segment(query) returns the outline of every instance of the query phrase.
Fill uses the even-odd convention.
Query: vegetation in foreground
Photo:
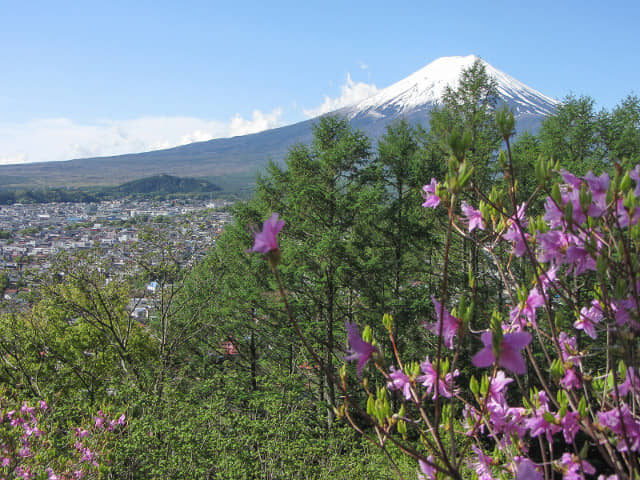
[[[433,116],[429,132],[401,123],[390,128],[373,153],[368,139],[340,119],[325,117],[315,126],[313,143],[292,148],[283,167],[272,163],[258,179],[254,198],[235,207],[236,223],[225,231],[202,263],[178,270],[163,249],[138,260],[156,281],[157,313],[144,324],[132,318],[126,306],[142,287],[136,273],[114,272],[106,264],[97,269],[82,256],[60,262],[42,282],[36,306],[27,314],[4,315],[0,320],[0,379],[7,389],[2,402],[3,420],[14,410],[48,404],[47,448],[22,455],[2,446],[1,472],[8,478],[29,478],[25,465],[42,478],[74,478],[75,447],[68,439],[103,418],[124,419],[112,436],[96,436],[96,470],[83,472],[83,478],[415,478],[417,471],[428,478],[551,477],[580,478],[591,474],[580,455],[589,455],[589,464],[600,473],[624,475],[637,464],[637,450],[598,415],[596,410],[614,397],[631,406],[639,398],[630,368],[638,369],[637,336],[619,333],[611,301],[630,297],[629,318],[637,322],[637,280],[637,226],[608,223],[609,213],[597,217],[587,211],[595,197],[634,215],[638,180],[628,173],[640,160],[640,100],[631,96],[611,112],[594,113],[591,99],[571,97],[543,126],[539,136],[523,136],[510,148],[512,155],[499,155],[506,131],[494,122],[492,84],[478,67],[468,72],[459,89],[447,93],[443,109]],[[591,232],[607,227],[607,254],[593,266],[591,244],[585,244],[584,267],[558,261],[561,295],[543,307],[526,304],[534,287],[541,289],[538,267],[552,262],[512,250],[550,232],[537,214],[545,213],[544,187],[561,210],[556,219],[571,228]],[[526,446],[528,464],[519,456],[525,444],[496,426],[497,416],[485,408],[500,367],[514,380],[503,400],[511,407],[526,394],[528,413],[538,410],[548,426]],[[244,251],[253,244],[249,224],[258,225],[274,211],[287,221],[278,238],[278,272],[291,315],[286,310],[268,262]],[[522,359],[529,375],[523,375],[519,357],[505,362],[504,351],[520,350],[500,325],[524,316],[522,330],[530,331],[533,323],[520,307],[537,309],[535,341]],[[569,358],[545,364],[550,332],[567,330],[583,319]],[[554,171],[556,161],[576,174],[575,199],[566,201]],[[465,402],[481,407],[467,410],[467,418],[479,426],[474,436],[464,436],[457,422]],[[574,411],[580,432],[570,441],[554,427]],[[609,172],[610,183],[603,193],[586,181],[588,171]],[[588,317],[594,325],[595,340],[580,310],[595,301],[601,305],[602,318]],[[589,438],[604,439],[619,464],[609,465]],[[418,383],[426,383],[425,358],[433,365],[431,390],[425,394]],[[563,387],[560,381],[571,370],[582,384],[580,388]],[[478,465],[466,463],[474,446],[488,456]],[[582,436],[586,424],[603,427],[596,437]],[[466,329],[443,335],[456,318],[463,321]],[[70,461],[61,465],[48,462],[50,451]],[[566,392],[547,397],[550,404],[546,412],[540,392]],[[501,239],[488,252],[481,247],[495,235]],[[524,202],[530,231],[516,208]],[[344,358],[358,358],[360,365],[343,367]],[[296,327],[314,353],[310,354],[296,334]],[[491,332],[490,340],[476,338],[482,329]],[[548,366],[539,376],[531,373],[536,365]],[[441,207],[427,210],[419,205],[439,202]],[[456,198],[472,209],[463,215]],[[617,396],[595,394],[617,389]],[[472,219],[486,229],[470,228]],[[632,408],[630,427],[638,424]]]

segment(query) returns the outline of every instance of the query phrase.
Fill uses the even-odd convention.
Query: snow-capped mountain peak
[[[514,110],[516,117],[545,116],[553,113],[558,102],[526,85],[507,74],[497,69],[475,55],[443,57],[436,60],[400,81],[353,105],[344,108],[341,112],[352,120],[364,120],[364,117],[374,118],[405,117],[410,118],[419,112],[423,115],[438,105],[441,101],[447,87],[457,88],[462,71],[469,68],[478,60],[484,64],[487,74],[496,80],[500,100]]]

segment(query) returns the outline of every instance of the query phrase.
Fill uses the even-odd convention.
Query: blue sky
[[[595,1],[488,2],[472,1],[324,1],[320,2],[186,1],[0,1],[0,163],[55,160],[149,150],[197,140],[247,133],[303,120],[327,107],[353,100],[398,81],[441,56],[476,54],[497,68],[545,94],[560,99],[570,93],[591,95],[600,107],[611,108],[630,93],[640,94],[640,53],[637,30],[640,19],[640,1]]]

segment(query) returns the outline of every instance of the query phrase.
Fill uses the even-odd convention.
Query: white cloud
[[[324,102],[317,108],[303,110],[304,114],[311,118],[334,111],[338,109],[358,102],[378,92],[377,87],[373,84],[369,84],[362,82],[354,82],[349,72],[346,83],[341,86],[341,95],[336,98],[331,98],[325,95]]]
[[[81,124],[65,118],[55,118],[41,119],[19,124],[0,123],[0,164],[9,164],[51,161],[142,152],[167,148],[190,143],[257,132],[282,125],[282,109],[278,108],[269,113],[254,110],[250,119],[246,119],[237,114],[228,122],[187,117],[143,117],[127,120],[103,120],[90,124]]]
[[[0,157],[0,165],[19,164],[25,163],[26,154],[24,152],[20,153],[19,153],[12,156]]]
[[[246,120],[236,113],[236,115],[231,122],[230,128],[233,136],[243,135],[255,133],[280,126],[280,118],[283,112],[281,108],[276,108],[270,113],[266,114],[258,110],[253,110],[251,120]]]

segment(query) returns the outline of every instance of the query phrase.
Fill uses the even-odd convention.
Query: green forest
[[[218,237],[203,262],[180,266],[161,241],[117,272],[94,251],[60,256],[34,293],[32,310],[0,313],[0,478],[233,479],[540,478],[597,478],[593,472],[638,479],[637,392],[638,343],[637,339],[640,230],[620,212],[633,217],[640,187],[635,165],[640,162],[640,98],[631,95],[613,109],[597,111],[594,98],[568,96],[535,134],[514,132],[513,115],[499,108],[496,86],[479,63],[463,73],[459,88],[447,90],[441,108],[432,112],[430,125],[393,124],[375,144],[341,117],[322,116],[313,127],[313,142],[292,147],[283,163],[271,163],[259,174],[252,198],[234,205],[234,222]],[[522,406],[521,417],[543,410],[546,429],[542,435],[528,422],[526,433],[491,430],[498,422],[490,398],[499,377],[498,366],[507,370],[513,389],[502,399]],[[250,252],[254,237],[274,211],[285,221],[274,248],[262,253]],[[604,397],[619,399],[633,411],[621,434],[605,421]],[[143,298],[149,281],[156,281],[153,315],[141,321],[131,316],[131,300]],[[525,330],[534,338],[525,355],[527,374],[520,374],[520,353],[502,356]],[[562,251],[535,255],[561,224],[569,242]],[[545,265],[557,265],[558,288],[549,294]],[[578,345],[557,340],[576,321]],[[570,417],[578,425],[576,437],[566,437]],[[506,330],[500,325],[526,318],[517,329]],[[572,238],[584,240],[579,261]],[[494,461],[466,463],[471,454]],[[566,201],[567,185],[574,185],[575,199]],[[559,217],[551,215],[550,202],[561,205]],[[569,383],[568,373],[575,371],[581,387]],[[425,357],[437,380],[427,380]],[[605,224],[606,212],[615,207],[618,214]],[[532,437],[526,446],[515,437]],[[464,430],[457,422],[476,424]]]

